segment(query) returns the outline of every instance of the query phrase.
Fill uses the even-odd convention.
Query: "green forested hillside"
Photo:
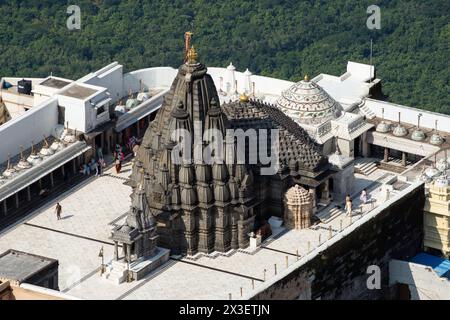
[[[169,65],[176,67],[182,62],[183,32],[193,27],[195,44],[202,61],[210,66],[226,66],[231,60],[241,71],[248,67],[253,72],[297,81],[306,73],[313,75],[323,72],[338,75],[344,72],[348,60],[368,63],[370,38],[374,39],[374,62],[384,83],[384,91],[392,102],[450,114],[449,83],[450,1],[446,0],[379,0],[375,1],[353,0],[284,0],[195,0],[146,0],[93,0],[60,1],[50,0],[0,0],[0,76],[45,76],[52,72],[56,75],[75,79],[116,59],[128,70],[153,66]],[[78,4],[82,11],[82,30],[70,32],[66,26],[68,4]],[[375,4],[381,7],[381,30],[367,30],[367,6]]]

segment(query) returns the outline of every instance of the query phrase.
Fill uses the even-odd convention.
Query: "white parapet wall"
[[[123,84],[124,88],[123,97],[127,94],[129,90],[136,92],[140,91],[140,85],[142,84],[146,89],[151,88],[165,88],[170,87],[177,74],[177,69],[170,67],[157,67],[153,68],[150,68],[138,70],[128,73],[124,75],[124,80]]]
[[[411,300],[446,300],[450,299],[450,280],[443,277],[439,277],[431,267],[424,265],[398,260],[392,259],[389,264],[389,279],[390,285],[400,284],[404,284],[408,285],[411,296]]]
[[[22,145],[26,148],[30,147],[32,139],[35,143],[42,140],[44,135],[49,136],[53,134],[53,131],[58,122],[58,102],[56,98],[52,98],[39,105],[34,107],[18,118],[11,120],[1,126],[0,127],[0,164],[6,161],[9,153],[12,157],[20,152],[20,146]]]
[[[399,111],[401,114],[401,122],[413,125],[417,125],[418,115],[421,114],[420,125],[422,127],[430,129],[434,129],[436,120],[438,121],[437,126],[437,130],[450,133],[450,115],[447,115],[433,112],[410,107],[373,99],[365,99],[365,105],[381,119],[383,107],[384,109],[384,118],[393,122],[398,122]]]

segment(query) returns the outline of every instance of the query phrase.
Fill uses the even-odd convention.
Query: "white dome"
[[[414,130],[411,136],[411,140],[412,139],[416,141],[422,141],[426,139],[426,137],[425,133],[421,130],[419,129],[415,129],[417,130]]]
[[[310,81],[305,75],[305,79],[293,85],[286,91],[282,92],[282,97],[277,102],[278,107],[285,113],[299,123],[314,125],[318,125],[328,121],[339,117],[342,112],[342,106],[337,102],[321,87],[316,82]]]
[[[425,175],[430,178],[433,178],[438,176],[442,173],[439,170],[434,167],[430,167],[425,170]]]
[[[406,136],[408,133],[407,129],[403,126],[400,124],[399,124],[394,128],[393,133],[394,135],[400,137]]]
[[[381,122],[377,125],[376,130],[377,132],[386,133],[390,131],[391,130],[391,126],[390,124],[383,121]]]

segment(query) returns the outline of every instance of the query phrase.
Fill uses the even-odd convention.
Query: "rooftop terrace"
[[[79,99],[86,99],[91,96],[97,92],[97,90],[92,89],[85,86],[77,85],[79,84],[74,84],[63,91],[61,94],[62,95]]]
[[[0,278],[5,279],[12,280],[20,282],[30,277],[40,271],[50,266],[57,261],[53,259],[14,250],[9,250],[0,255]]]

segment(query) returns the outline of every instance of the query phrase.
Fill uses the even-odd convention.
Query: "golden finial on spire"
[[[186,31],[184,36],[185,40],[184,57],[184,61],[185,63],[188,62],[188,54],[190,50],[191,46],[191,39],[193,35],[194,34],[190,31]]]
[[[245,103],[249,101],[249,97],[244,93],[242,93],[239,98],[241,102],[245,102]]]
[[[194,64],[198,61],[197,60],[198,55],[193,45],[188,51],[187,56],[187,62],[190,64]]]
[[[308,74],[305,74],[304,79],[305,82],[309,82],[309,78]]]

